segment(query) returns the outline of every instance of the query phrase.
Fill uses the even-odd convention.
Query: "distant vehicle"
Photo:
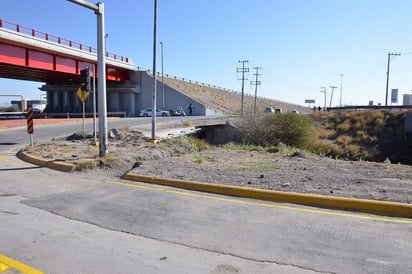
[[[299,111],[295,110],[292,110],[291,113],[298,114],[299,114]]]
[[[171,117],[172,116],[186,116],[186,114],[181,106],[177,108],[172,108],[169,112]]]
[[[283,113],[283,110],[280,108],[276,108],[275,111],[275,113]]]
[[[153,108],[145,108],[147,109],[140,110],[140,112],[138,114],[139,117],[151,117],[153,112],[152,109]],[[164,110],[156,109],[156,116],[161,116],[166,117],[164,116],[169,116],[169,111]]]
[[[265,108],[264,112],[267,113],[275,113],[275,109],[272,107],[268,107],[266,108]]]

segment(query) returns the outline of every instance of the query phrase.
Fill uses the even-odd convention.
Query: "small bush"
[[[259,117],[246,118],[239,123],[238,126],[241,136],[241,143],[266,147],[275,146],[280,142],[290,146],[301,148],[305,148],[310,141],[316,138],[316,134],[312,120],[311,120],[305,116],[289,113],[285,114],[267,115]]]
[[[206,141],[190,136],[180,136],[182,137],[175,138],[171,138],[166,140],[166,143],[175,144],[179,144],[189,146],[194,150],[197,151],[201,151],[206,150],[210,148],[210,146]]]
[[[286,114],[282,114],[267,116],[269,120],[271,129],[271,133],[279,139],[279,141],[288,145],[300,148],[304,148],[316,137],[316,133],[312,121],[305,116],[292,114],[291,112]]]

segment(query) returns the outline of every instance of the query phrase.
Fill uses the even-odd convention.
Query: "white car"
[[[151,117],[152,115],[152,108],[147,108],[140,111],[138,115],[140,117]],[[156,109],[156,116],[161,116],[166,117],[164,116],[169,116],[169,111],[164,110]]]

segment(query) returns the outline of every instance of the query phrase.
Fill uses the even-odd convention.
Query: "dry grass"
[[[371,111],[330,112],[315,112],[310,116],[317,122],[318,128],[318,140],[316,144],[312,145],[313,150],[318,151],[327,155],[347,159],[357,160],[361,159],[366,160],[379,160],[386,156],[382,155],[388,150],[388,144],[402,137],[405,117],[405,111],[393,112],[373,110]],[[323,149],[322,144],[325,146]]]
[[[223,114],[232,115],[238,115],[241,111],[241,93],[219,89],[219,88],[211,86],[205,86],[198,82],[189,82],[167,77],[165,77],[163,82],[167,85],[181,92],[191,98],[202,104],[207,108],[210,108]],[[297,110],[302,113],[307,113],[309,112],[308,108],[298,105],[291,104],[271,99],[258,97],[257,100],[257,113],[263,113],[266,107],[274,107],[283,109],[285,112],[289,112],[293,110]],[[245,94],[244,99],[244,115],[253,114],[254,108],[254,96],[250,94]]]

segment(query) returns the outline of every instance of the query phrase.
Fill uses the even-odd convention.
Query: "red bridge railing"
[[[87,52],[97,55],[97,49],[93,47],[89,46],[70,40],[46,33],[14,23],[10,22],[0,19],[0,28],[4,28],[13,31],[24,34],[25,35],[34,37],[68,47]],[[116,54],[110,53],[106,51],[105,56],[110,59],[122,62],[129,63],[129,58],[121,56]]]

